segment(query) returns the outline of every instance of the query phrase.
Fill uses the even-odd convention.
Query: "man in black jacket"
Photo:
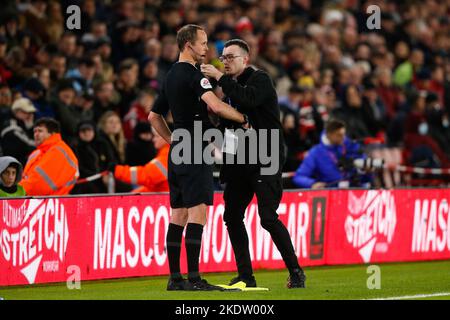
[[[272,239],[280,252],[290,273],[287,284],[288,288],[301,288],[305,286],[305,276],[296,256],[289,233],[283,223],[279,220],[276,212],[282,196],[282,189],[281,170],[285,160],[284,145],[277,95],[271,79],[267,73],[248,66],[249,62],[249,46],[244,40],[234,39],[225,43],[223,53],[220,58],[225,66],[225,75],[211,65],[202,65],[201,70],[206,76],[216,79],[226,96],[225,100],[240,112],[248,115],[248,121],[259,140],[266,129],[273,136],[266,139],[267,143],[266,147],[272,154],[278,147],[278,155],[271,154],[271,160],[278,161],[275,172],[268,174],[267,167],[261,160],[261,150],[255,151],[256,145],[246,142],[246,155],[259,152],[257,163],[253,164],[247,160],[245,164],[236,163],[230,164],[225,163],[221,172],[221,180],[226,183],[224,194],[225,207],[224,218],[228,231],[235,255],[239,275],[230,281],[230,286],[241,281],[245,283],[247,287],[256,287],[256,281],[253,274],[249,250],[249,241],[243,220],[246,208],[255,194],[258,202],[258,212],[261,218],[261,224],[271,235]],[[236,128],[240,126],[227,121],[223,123],[226,128]],[[259,149],[262,141],[258,141]]]
[[[37,110],[28,98],[20,98],[13,102],[11,109],[11,118],[0,124],[0,148],[3,152],[3,155],[7,155],[16,158],[24,167],[28,157],[35,148],[35,143],[33,137],[33,132],[34,116]]]

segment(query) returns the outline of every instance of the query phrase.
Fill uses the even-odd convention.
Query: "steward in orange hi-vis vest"
[[[74,187],[79,175],[78,166],[78,161],[72,150],[62,139],[60,134],[59,123],[53,119],[49,118],[41,118],[36,123],[34,129],[34,137],[37,148],[29,157],[24,169],[23,178],[20,183],[26,191],[27,195],[35,196],[46,195],[64,195],[69,194],[70,190]]]
[[[139,185],[142,186],[132,191],[135,192],[169,192],[168,179],[168,173],[167,166],[168,168],[169,145],[165,144],[162,148],[158,150],[157,156],[145,165],[143,166],[138,166],[116,165],[114,173],[116,179],[135,185]]]

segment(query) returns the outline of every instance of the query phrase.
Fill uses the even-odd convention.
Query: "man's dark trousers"
[[[244,222],[245,210],[255,194],[256,194],[258,206],[258,212],[261,222],[261,226],[269,232],[275,245],[280,252],[287,267],[290,271],[300,268],[298,262],[289,233],[283,223],[279,220],[276,212],[282,196],[282,180],[280,175],[268,178],[261,179],[259,175],[253,175],[246,170],[242,170],[239,175],[234,175],[228,178],[224,192],[225,209],[224,216],[224,220],[227,227],[230,239],[234,252],[239,275],[244,278],[251,276],[253,274],[249,249],[249,241]]]

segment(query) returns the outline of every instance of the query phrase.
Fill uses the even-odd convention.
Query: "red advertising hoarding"
[[[144,195],[0,200],[0,286],[66,281],[72,270],[79,269],[82,280],[158,275],[168,274],[168,263],[165,248],[165,235],[170,215],[169,198],[167,194]],[[288,229],[301,265],[306,266],[439,259],[450,259],[450,215],[448,202],[450,191],[445,189],[428,190],[347,190],[325,191],[293,191],[285,192],[277,212]],[[223,221],[224,210],[222,193],[216,193],[214,206],[209,207],[207,223],[204,230],[200,261],[200,272],[236,271],[232,249]],[[247,209],[245,221],[250,241],[250,251],[255,270],[260,268],[273,269],[283,268],[284,264],[268,233],[260,225],[255,198]],[[182,254],[182,272],[186,272],[184,248]]]

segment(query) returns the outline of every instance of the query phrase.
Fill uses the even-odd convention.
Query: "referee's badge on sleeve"
[[[200,80],[200,84],[202,88],[207,89],[212,89],[212,87],[208,79],[207,78],[203,78]]]

